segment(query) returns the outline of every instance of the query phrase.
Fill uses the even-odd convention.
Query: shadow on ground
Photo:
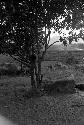
[[[43,85],[40,89],[32,89],[30,88],[29,90],[25,90],[23,87],[21,90],[21,88],[17,90],[14,92],[16,97],[19,99],[20,98],[25,100],[31,98],[36,98],[47,95],[47,96],[51,95],[52,96],[59,94],[65,94],[69,93],[67,94],[74,93],[76,92],[75,85],[76,87],[75,82],[74,80],[60,80],[62,81],[57,81],[53,83],[49,84],[47,83]]]

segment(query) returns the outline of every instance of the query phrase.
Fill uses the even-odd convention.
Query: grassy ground
[[[80,69],[75,68],[75,65],[70,66],[69,65],[67,69],[63,68],[60,68],[56,67],[55,69],[49,70],[47,67],[50,65],[54,66],[55,65],[57,61],[46,61],[42,63],[42,72],[44,76],[44,80],[45,79],[53,81],[65,79],[69,79],[71,77],[72,78],[71,74],[73,74],[74,79],[76,82],[76,84],[80,82],[83,82],[84,80],[84,71],[83,71],[79,68]]]
[[[70,93],[55,93],[47,95],[46,94],[40,97],[36,97],[28,98],[22,97],[24,93],[23,89],[25,89],[27,92],[31,87],[30,82],[30,78],[24,77],[12,77],[2,76],[0,80],[0,115],[1,115],[9,119],[18,125],[84,125],[84,94],[83,92],[73,93],[74,94]],[[83,72],[79,71],[80,70],[75,70],[74,66],[69,67],[69,69],[68,70],[62,69],[58,69],[54,71],[48,71],[47,66],[48,65],[53,64],[54,66],[55,61],[51,62],[44,62],[42,67],[42,71],[45,77],[46,78],[51,79],[55,78],[55,80],[64,78],[64,75],[66,78],[71,75],[69,74],[74,74],[74,78],[76,82],[77,83],[82,82],[83,84],[84,80],[84,76]],[[21,90],[23,91],[18,91]],[[17,92],[17,97],[16,95]]]
[[[23,84],[30,86],[30,85],[27,80],[29,79],[20,77],[19,79],[18,77],[16,78],[7,79],[8,82],[8,84],[4,82],[4,85],[1,84],[1,80],[0,83],[1,87],[0,88],[0,113],[3,117],[4,116],[9,119],[15,123],[16,123],[19,125],[56,125],[83,125],[84,123],[84,97],[83,92],[79,93],[70,94],[72,93],[67,94],[55,93],[52,95],[45,95],[40,97],[28,98],[30,99],[26,98],[16,97],[14,92],[14,86],[18,84]],[[6,80],[6,79],[4,80],[5,82]],[[15,90],[18,91],[18,90],[19,89]],[[12,84],[14,85],[9,85]],[[13,80],[13,84],[12,82]]]
[[[5,76],[0,79],[0,113],[3,117],[4,116],[9,119],[15,123],[19,125],[58,125],[83,125],[84,123],[84,96],[83,92],[75,93],[74,94],[70,93],[60,94],[62,93],[55,93],[38,97],[27,98],[23,97],[22,99],[22,92],[18,92],[21,88],[25,88],[27,91],[31,87],[30,82],[30,78],[24,77],[7,77]],[[84,79],[83,75],[81,74],[79,77],[79,73],[78,76],[75,71],[76,78],[80,77],[80,78],[80,79]],[[15,93],[16,91],[18,95],[16,98]],[[81,76],[82,75],[82,78]]]

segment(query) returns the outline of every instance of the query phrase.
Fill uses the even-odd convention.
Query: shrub
[[[76,58],[70,53],[69,53],[66,58],[66,62],[65,60],[66,64],[72,65],[75,64],[78,64],[79,63],[77,59],[78,58]]]
[[[7,71],[7,75],[15,75],[17,71],[17,67],[13,64],[9,63],[10,64],[6,65]]]
[[[72,92],[70,93],[75,92],[75,81],[73,80],[62,80],[60,81],[56,81],[55,83],[51,84],[45,84],[44,87],[44,91],[45,91],[50,94],[53,92],[55,93],[56,92]]]
[[[0,69],[0,75],[7,75],[7,70],[5,69]]]
[[[13,64],[9,63],[3,63],[5,64],[1,65],[0,70],[0,75],[16,75],[20,74],[20,72],[15,64],[11,63]]]

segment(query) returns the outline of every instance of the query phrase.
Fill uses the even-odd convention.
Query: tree
[[[17,1],[13,0],[11,1],[9,0],[9,2],[7,1],[1,2],[0,6],[0,10],[2,13],[0,17],[1,24],[0,22],[1,34],[0,36],[1,42],[0,41],[1,47],[1,53],[7,53],[13,58],[17,60],[30,68],[31,72],[31,82],[32,86],[37,87],[35,86],[39,87],[41,83],[42,79],[41,74],[41,63],[44,58],[45,55],[48,48],[57,42],[55,41],[53,44],[49,45],[51,30],[51,28],[53,28],[61,34],[61,30],[64,28],[68,29],[70,28],[73,30],[72,31],[76,28],[75,24],[82,19],[83,13],[83,8],[81,8],[83,4],[82,5],[83,2],[75,0],[70,2],[67,0],[66,1],[64,0],[63,1],[59,0],[35,0],[37,1],[32,0],[26,1],[27,0],[21,1]],[[69,37],[69,39],[71,43],[71,39]],[[35,56],[35,60],[31,60],[34,58]],[[61,22],[60,20],[63,18],[63,19]],[[35,80],[37,84],[36,86],[35,82]],[[35,79],[34,75],[35,77],[36,75],[36,80]],[[80,18],[77,17],[81,16],[80,17]],[[44,50],[41,49],[44,48]],[[44,32],[43,30],[44,28]]]
[[[40,2],[36,1],[32,1],[27,3],[26,1],[19,3],[15,3],[12,1],[13,2],[9,2],[9,4],[5,2],[1,3],[1,9],[3,13],[2,14],[1,20],[3,20],[4,20],[4,24],[3,22],[2,23],[1,27],[3,34],[1,34],[1,38],[3,42],[2,45],[1,49],[3,50],[3,53],[8,53],[10,56],[24,64],[28,66],[30,66],[31,72],[31,82],[33,87],[33,84],[35,88],[35,85],[32,83],[35,83],[34,76],[34,69],[36,73],[36,77],[37,85],[38,87],[41,80],[40,78],[41,74],[41,60],[40,53],[41,55],[40,49],[41,45],[40,42],[45,46],[45,50],[42,55],[42,59],[47,48],[48,47],[47,38],[50,37],[50,21],[49,16],[50,16],[49,12],[47,15],[46,11],[47,13],[46,7],[42,6],[43,5],[38,3]],[[37,66],[35,62],[36,61],[32,61],[31,57],[33,57],[35,53],[36,56],[37,54],[38,64]],[[43,37],[42,29],[45,25],[45,36]],[[10,12],[11,8],[12,10],[11,5],[13,8],[14,9]],[[47,29],[49,30],[47,35],[46,31]],[[5,12],[5,16],[3,19],[4,11]],[[49,5],[48,2],[46,5],[50,6]],[[41,9],[41,12],[37,10]],[[15,56],[15,55],[18,57],[17,59]],[[5,5],[5,9],[4,7]],[[19,21],[18,19],[19,17]],[[46,23],[47,21],[47,25]],[[3,36],[4,34],[4,38]],[[4,19],[5,18],[7,19]]]

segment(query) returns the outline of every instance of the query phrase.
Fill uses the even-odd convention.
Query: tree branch
[[[55,43],[60,41],[56,41],[54,42],[47,47],[46,47],[44,51],[43,50],[42,58],[43,60],[43,58],[46,53],[46,51]]]
[[[15,60],[19,62],[24,64],[25,65],[29,67],[28,63],[27,63],[23,61],[18,59],[10,54],[8,55],[13,58]]]
[[[48,50],[52,45],[55,45],[53,44],[60,41],[56,41],[54,42],[47,47]]]

